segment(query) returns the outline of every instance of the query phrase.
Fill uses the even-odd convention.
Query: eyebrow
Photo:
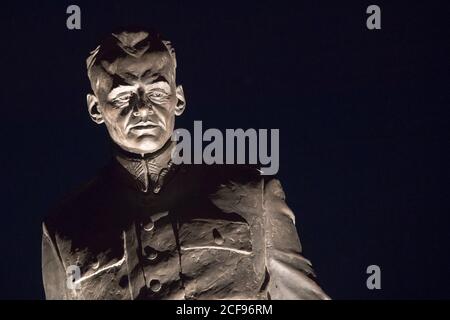
[[[136,86],[128,85],[120,85],[114,88],[108,93],[108,97],[111,98],[115,96],[125,92],[129,92],[136,88],[134,87]]]
[[[112,84],[112,88],[114,89],[121,86],[132,86],[131,79],[139,79],[134,75],[130,74],[132,73],[127,73],[122,77],[121,75],[115,74],[112,75],[113,80]]]
[[[113,90],[118,87],[123,86],[133,86],[132,82],[130,81],[137,80],[141,79],[144,83],[145,82],[151,79],[152,83],[160,82],[165,82],[168,84],[170,84],[168,80],[163,76],[159,74],[152,74],[152,69],[151,71],[150,69],[146,71],[139,77],[133,74],[128,72],[126,73],[122,76],[118,74],[114,74],[112,75],[113,81],[112,86]]]
[[[170,92],[170,86],[168,82],[164,81],[158,81],[148,84],[146,84],[144,85],[147,90],[158,89],[163,89],[167,91],[168,89]]]
[[[120,84],[113,88],[108,94],[109,97],[118,95],[125,92],[133,91],[136,87],[137,86],[133,85],[125,83],[126,84]],[[159,84],[170,86],[170,85],[166,80],[164,77],[160,76],[161,77],[156,78],[154,82],[147,84],[144,85],[146,86],[155,86]]]
[[[169,81],[163,76],[159,74],[156,74],[152,75],[151,70],[147,70],[140,78],[142,81],[146,82],[146,80],[152,80],[153,83],[160,82],[165,82],[169,84]]]

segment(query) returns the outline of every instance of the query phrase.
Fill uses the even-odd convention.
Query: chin
[[[142,139],[142,140],[135,143],[131,149],[133,149],[132,152],[140,154],[144,154],[157,152],[160,149],[165,145],[162,141],[156,141],[153,139]]]

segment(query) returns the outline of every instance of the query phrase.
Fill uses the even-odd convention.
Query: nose
[[[133,111],[133,115],[136,117],[140,117],[144,118],[148,116],[149,115],[153,115],[154,113],[153,108],[151,104],[146,104],[142,103],[140,107],[138,107]]]

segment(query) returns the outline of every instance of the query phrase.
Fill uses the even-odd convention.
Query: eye
[[[159,102],[163,101],[168,98],[169,95],[165,92],[161,90],[152,90],[154,91],[150,91],[147,95],[147,97],[153,101]]]
[[[124,107],[128,105],[130,100],[132,96],[132,94],[130,93],[126,94],[124,94],[112,100],[113,105],[117,107]]]

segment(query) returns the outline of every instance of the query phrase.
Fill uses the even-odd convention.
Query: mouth
[[[145,122],[143,123],[139,123],[135,125],[131,126],[129,130],[132,131],[144,131],[151,130],[157,128],[157,125],[151,122]]]

